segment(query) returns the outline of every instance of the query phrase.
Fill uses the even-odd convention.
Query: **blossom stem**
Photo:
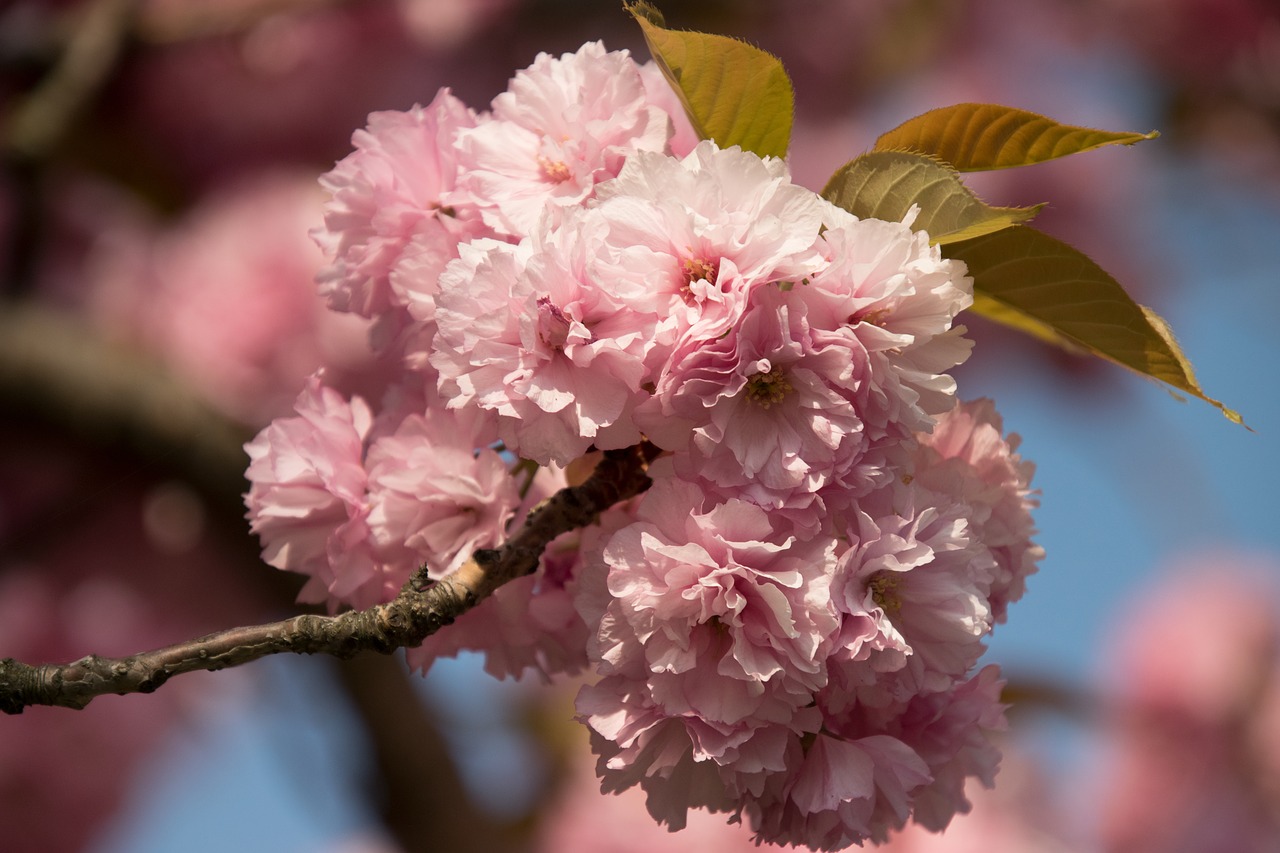
[[[448,577],[432,582],[424,565],[391,602],[334,616],[300,615],[274,623],[230,629],[140,654],[116,659],[90,655],[68,664],[31,665],[8,658],[0,660],[0,710],[13,715],[34,704],[82,709],[100,695],[152,692],[174,675],[199,670],[217,671],[278,653],[327,654],[346,659],[366,650],[388,654],[400,648],[414,646],[479,603],[501,585],[534,570],[545,547],[558,535],[593,523],[600,512],[647,489],[650,483],[646,470],[658,449],[644,442],[628,449],[607,452],[593,473],[583,484],[564,488],[534,509],[520,530],[500,548],[480,550]]]

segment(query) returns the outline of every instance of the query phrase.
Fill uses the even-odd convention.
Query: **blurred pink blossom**
[[[368,323],[325,310],[315,297],[315,278],[322,256],[304,235],[318,220],[319,191],[309,177],[292,174],[270,174],[210,197],[168,228],[135,221],[104,228],[88,261],[89,312],[111,336],[153,353],[216,407],[232,417],[255,426],[287,410],[300,382],[322,365],[329,365],[332,382],[375,372],[367,345]]]
[[[1260,853],[1280,848],[1280,812],[1275,795],[1280,791],[1280,722],[1275,698],[1280,688],[1280,598],[1275,581],[1276,565],[1245,556],[1218,554],[1184,562],[1175,573],[1137,602],[1119,631],[1110,668],[1114,710],[1109,722],[1107,749],[1101,768],[1100,835],[1105,850],[1144,853],[1189,853],[1209,850]]]

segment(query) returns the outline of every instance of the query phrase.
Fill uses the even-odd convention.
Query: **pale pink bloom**
[[[412,319],[429,326],[434,319],[436,298],[439,292],[439,278],[448,264],[459,255],[458,239],[443,228],[433,228],[418,232],[405,244],[399,257],[389,271],[388,280],[394,302],[404,305]]]
[[[611,624],[612,647],[601,641],[601,672],[645,673],[653,700],[670,715],[694,715],[715,723],[735,725],[751,718],[785,722],[790,710],[810,704],[814,692],[825,684],[824,660],[828,641],[839,625],[828,597],[828,577],[834,566],[835,540],[819,537],[805,542],[776,536],[763,509],[737,500],[705,507],[702,492],[691,484],[668,478],[657,480],[639,507],[639,520],[612,535],[602,557],[609,569],[607,585],[613,599],[601,621]]]
[[[403,556],[403,549],[398,549],[390,560],[377,548],[366,511],[341,527],[327,542],[328,561],[303,589],[299,596],[300,601],[324,602],[330,610],[335,612],[346,607],[362,609],[388,601],[394,597],[414,568]]]
[[[756,719],[730,724],[709,721],[695,714],[672,716],[652,700],[645,682],[621,676],[609,676],[580,690],[576,704],[581,719],[592,731],[592,749],[599,757],[597,771],[604,792],[619,792],[637,785],[645,791],[649,814],[675,831],[684,828],[690,808],[734,813],[739,808],[744,790],[757,790],[764,781],[783,772],[801,734],[814,734],[822,723],[815,707],[797,709],[783,724]]]
[[[1004,622],[1008,605],[1022,597],[1028,576],[1034,573],[1045,551],[1030,539],[1036,533],[1030,512],[1038,503],[1029,487],[1035,466],[1016,453],[1020,440],[1016,434],[1002,436],[1002,421],[990,400],[981,399],[964,403],[940,417],[932,433],[922,435],[913,468],[914,483],[964,504],[974,537],[994,556],[996,567],[987,594],[994,622]]]
[[[991,738],[1007,726],[999,696],[1003,683],[992,665],[946,693],[919,694],[882,710],[862,707],[843,715],[824,718],[823,734],[808,744],[805,755],[788,762],[788,775],[773,779],[760,795],[748,799],[748,812],[764,840],[803,844],[830,851],[869,839],[881,843],[910,818],[930,830],[941,831],[953,815],[970,809],[963,790],[966,778],[974,777],[991,788],[1000,754]]]
[[[426,254],[436,263],[414,271],[424,282],[416,287],[430,288],[429,280],[442,270],[450,245],[480,235],[483,230],[465,199],[454,194],[458,169],[454,149],[454,135],[461,129],[476,126],[476,116],[445,88],[427,107],[416,106],[408,112],[387,111],[371,113],[368,127],[353,134],[354,151],[320,179],[333,198],[324,208],[324,226],[312,232],[330,263],[319,275],[320,290],[332,308],[371,318],[407,301],[404,293],[414,288],[403,280],[393,289],[390,273],[415,237],[428,242],[432,250]]]
[[[927,764],[933,780],[913,794],[912,820],[928,829],[941,832],[956,813],[966,813],[972,808],[964,792],[967,778],[975,778],[988,788],[994,787],[1001,754],[994,738],[1009,727],[1001,697],[1004,684],[997,666],[989,664],[946,694],[917,694],[887,727],[888,732],[910,746]]]
[[[367,477],[363,465],[363,443],[374,421],[367,405],[358,397],[349,402],[336,391],[323,385],[320,376],[312,377],[297,399],[295,417],[276,419],[245,446],[251,461],[246,474],[251,486],[245,498],[251,527],[263,544],[263,560],[274,567],[312,576],[300,599],[308,601],[323,600],[334,577],[328,552],[334,544],[348,545],[352,529],[360,529],[368,509],[365,501]]]
[[[848,522],[847,535],[850,545],[841,557],[832,588],[834,602],[861,631],[836,652],[832,664],[834,685],[824,698],[824,706],[838,711],[853,699],[874,705],[947,690],[973,666],[984,649],[981,640],[990,632],[991,616],[985,594],[995,567],[991,555],[975,537],[964,516],[967,507],[897,481],[862,501]],[[856,690],[868,672],[896,674],[893,678],[876,677],[871,684]]]
[[[326,579],[329,604],[365,608],[392,599],[417,568],[425,563],[437,577],[457,567],[476,548],[499,544],[520,500],[517,485],[509,478],[507,464],[487,445],[493,441],[492,426],[480,411],[453,417],[440,408],[422,405],[417,393],[404,393],[401,399],[391,393],[366,439],[364,466],[368,473],[363,513],[330,540],[328,551],[330,572]]]
[[[601,43],[592,41],[573,53],[556,58],[544,53],[511,80],[508,91],[498,95],[492,103],[492,119],[459,134],[460,188],[479,204],[486,223],[497,232],[517,237],[530,233],[545,205],[572,208],[591,196],[597,183],[616,176],[631,153],[642,150],[663,152],[672,131],[670,116],[650,101],[637,65],[626,51],[607,52]]]
[[[485,240],[462,249],[465,255],[447,269],[437,303],[434,365],[440,374],[441,390],[452,408],[477,406],[497,413],[499,434],[509,450],[542,463],[568,464],[594,444],[603,449],[629,446],[641,438],[627,416],[641,393],[644,336],[614,298],[590,280],[583,255],[584,239],[562,248],[551,242],[513,247]]]
[[[398,552],[404,553],[404,581],[424,561],[437,578],[454,569],[477,548],[492,547],[504,538],[505,528],[521,500],[517,483],[509,474],[507,463],[493,450],[484,446],[493,440],[478,412],[454,413],[439,409],[408,415],[392,433],[373,440],[364,461],[368,474],[368,522],[375,545],[389,558]]]
[[[836,328],[834,322],[846,325],[863,351],[867,380],[859,389],[859,408],[870,441],[931,429],[934,419],[954,406],[955,381],[945,372],[967,359],[973,343],[962,337],[965,328],[952,325],[957,314],[972,304],[972,283],[961,262],[942,258],[939,247],[929,245],[928,234],[909,229],[914,211],[902,223],[844,218],[823,232],[822,245],[831,261],[812,277],[812,314],[815,328]],[[827,322],[818,318],[827,311]]]
[[[376,420],[362,399],[346,400],[314,376],[297,402],[297,417],[276,420],[248,445],[250,490],[246,497],[252,529],[260,535],[268,564],[311,576],[300,600],[326,601],[333,610],[343,605],[362,608],[391,599],[418,566],[427,561],[437,575],[453,568],[475,548],[498,544],[521,498],[502,458],[486,446],[493,438],[492,425],[478,412],[459,416],[424,407],[425,393],[412,393],[412,386],[398,387]]]
[[[600,278],[627,289],[621,294],[633,311],[670,319],[658,343],[671,347],[679,336],[713,341],[741,316],[752,288],[771,282],[799,281],[825,263],[817,244],[819,232],[836,209],[812,192],[791,184],[784,161],[761,157],[734,148],[721,150],[712,141],[703,141],[683,160],[644,151],[631,156],[616,180],[598,187],[596,211],[610,225],[605,239],[614,267]],[[660,348],[649,360],[651,372],[662,369]]]
[[[748,310],[737,323],[713,341],[682,340],[657,384],[652,400],[641,407],[637,417],[651,440],[676,450],[675,469],[686,478],[709,481],[725,494],[753,487],[752,497],[768,509],[808,507],[816,517],[825,506],[811,497],[832,483],[855,495],[887,477],[882,458],[866,458],[867,441],[858,407],[859,389],[871,381],[855,337],[832,329],[814,328],[803,285],[786,291],[771,285],[754,290]]]
[[[602,585],[603,566],[584,562],[581,553],[598,553],[598,538],[631,521],[631,512],[625,504],[602,513],[599,524],[562,535],[547,546],[534,572],[498,587],[494,594],[461,616],[448,629],[436,632],[417,648],[406,652],[409,664],[426,672],[437,658],[456,656],[462,649],[484,652],[486,671],[497,678],[520,677],[533,670],[545,683],[557,676],[576,673],[588,666],[589,629],[579,610],[580,589],[588,585]],[[539,469],[509,527],[517,529],[531,509],[566,485],[581,483],[582,476],[567,480],[565,471],[554,467]]]

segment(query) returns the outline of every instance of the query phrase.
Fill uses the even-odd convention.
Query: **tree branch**
[[[119,659],[91,655],[65,665],[31,665],[8,658],[0,661],[0,710],[15,715],[30,705],[50,705],[81,709],[99,695],[152,692],[175,674],[201,670],[216,671],[279,653],[329,654],[343,659],[370,650],[386,654],[399,648],[415,646],[487,597],[502,584],[534,571],[544,549],[557,535],[592,524],[601,511],[648,488],[647,466],[658,450],[646,442],[631,448],[606,452],[590,478],[578,486],[565,487],[533,510],[520,530],[500,548],[477,551],[468,562],[442,580],[432,582],[423,566],[391,602],[334,616],[302,615],[275,623],[231,629],[167,647]]]

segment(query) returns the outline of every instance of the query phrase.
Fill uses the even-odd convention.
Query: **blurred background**
[[[1037,226],[1087,252],[1172,324],[1207,393],[1241,412],[1253,432],[1110,365],[1065,354],[970,318],[976,354],[957,374],[962,397],[992,396],[1037,470],[1039,540],[1049,554],[983,659],[1005,668],[1012,721],[1001,785],[943,837],[906,833],[895,850],[1272,851],[1280,848],[1280,500],[1280,381],[1280,37],[1280,6],[1269,0],[670,0],[659,4],[672,26],[740,36],[780,56],[796,84],[797,114],[790,159],[796,182],[814,188],[891,126],[933,107],[965,101],[996,102],[1111,131],[1161,131],[1159,140],[972,179],[988,203],[1049,203]],[[594,39],[647,56],[635,25],[614,0],[0,0],[0,654],[38,663],[135,652],[225,627],[292,615],[300,581],[264,566],[243,517],[243,441],[290,407],[304,377],[322,363],[352,391],[376,381],[358,318],[324,312],[311,284],[322,257],[306,234],[320,219],[319,176],[345,155],[369,111],[426,104],[443,85],[479,110],[541,51],[559,54]],[[471,657],[440,662],[424,680],[393,659],[366,656],[351,662],[278,658],[230,672],[184,676],[152,696],[102,697],[84,712],[38,708],[0,722],[0,849],[14,852],[747,850],[747,834],[714,818],[672,837],[653,827],[636,801],[597,795],[582,734],[570,719],[574,687],[492,682]]]

